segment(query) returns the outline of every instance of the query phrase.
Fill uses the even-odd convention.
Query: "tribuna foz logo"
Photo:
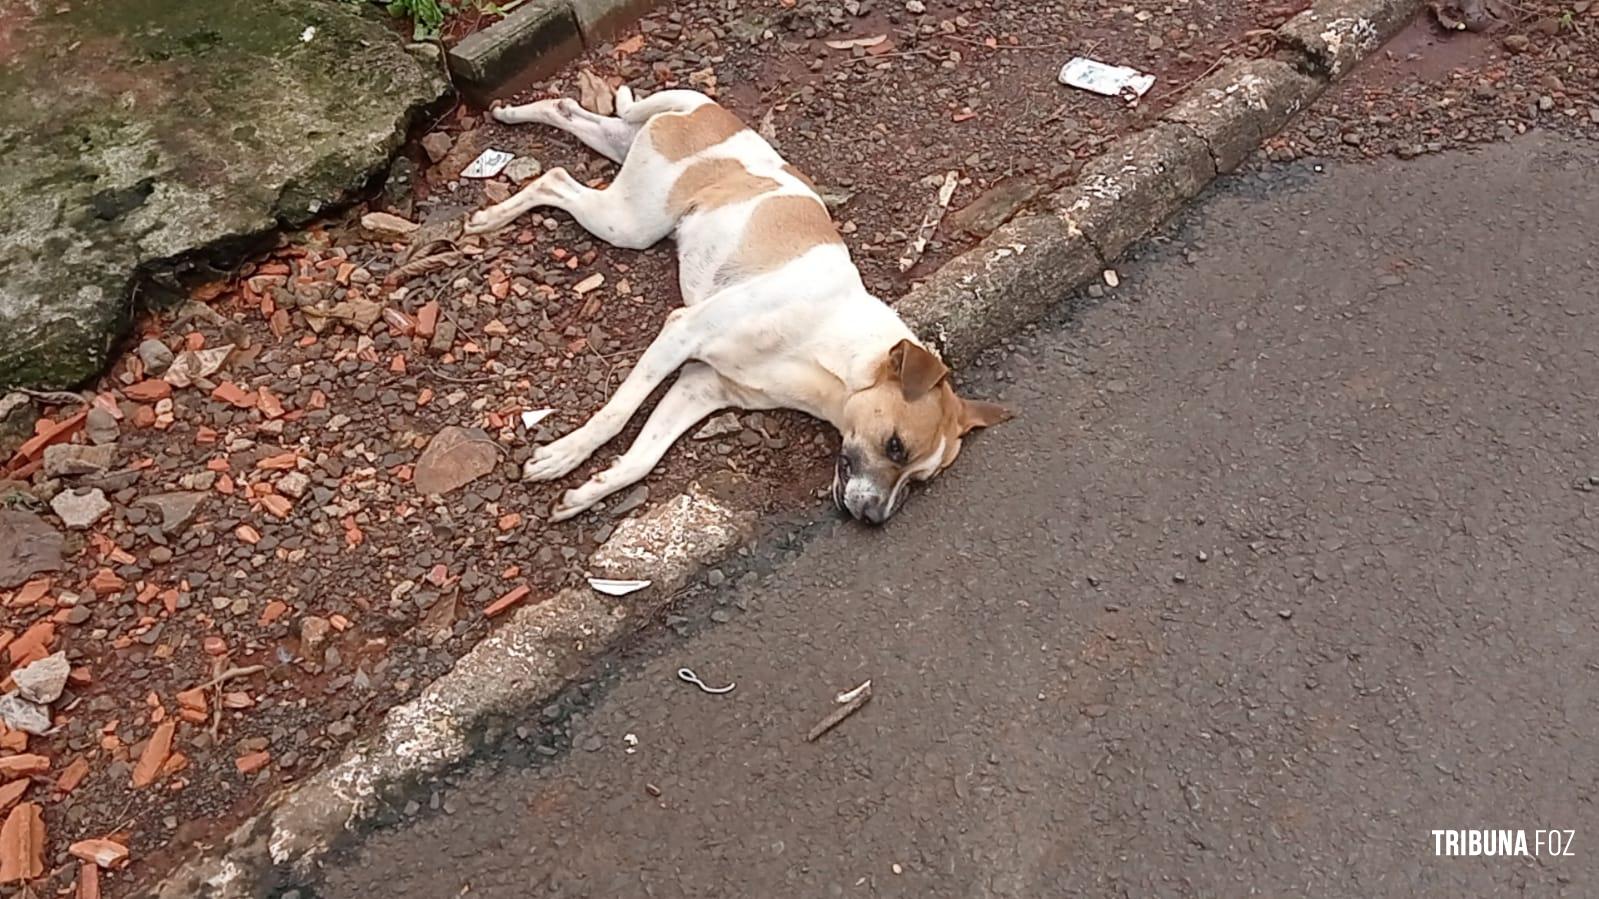
[[[1440,856],[1489,857],[1518,857],[1573,856],[1574,830],[1474,829],[1432,829],[1434,855]]]

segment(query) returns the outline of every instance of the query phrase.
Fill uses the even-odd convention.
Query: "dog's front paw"
[[[538,448],[531,459],[524,464],[523,479],[531,481],[546,481],[560,478],[577,467],[591,454],[590,450],[568,437]]]
[[[582,488],[565,491],[561,498],[552,508],[550,515],[550,522],[557,523],[570,519],[593,507],[598,500],[588,498],[587,492]]]
[[[493,209],[485,209],[472,214],[467,220],[463,228],[463,234],[478,234],[493,231],[503,226],[504,223],[500,221],[500,216],[496,215]]]

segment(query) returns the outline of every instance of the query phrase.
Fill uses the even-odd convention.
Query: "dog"
[[[551,521],[567,520],[647,475],[681,434],[721,409],[797,409],[829,423],[842,434],[831,490],[835,504],[859,521],[881,525],[901,506],[907,484],[930,479],[954,463],[967,433],[1008,418],[1001,406],[957,397],[944,362],[921,344],[895,311],[868,292],[816,188],[762,137],[709,97],[693,90],[664,90],[639,100],[624,86],[614,94],[615,116],[601,116],[567,97],[494,108],[493,117],[507,124],[540,123],[566,131],[621,166],[613,182],[605,189],[590,189],[561,168],[551,168],[513,196],[468,217],[466,233],[494,232],[536,206],[563,209],[594,236],[618,247],[642,250],[671,235],[677,244],[683,305],[675,310],[607,403],[578,429],[536,450],[523,469],[524,479],[545,482],[568,474],[619,433],[656,387],[679,372],[630,447],[608,468],[563,495],[551,511]]]

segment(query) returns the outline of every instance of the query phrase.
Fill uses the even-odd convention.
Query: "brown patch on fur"
[[[667,160],[680,161],[717,145],[746,129],[744,123],[731,113],[715,103],[707,103],[686,114],[670,113],[655,116],[646,127],[652,147]]]
[[[753,175],[737,159],[722,158],[698,162],[689,166],[673,186],[668,197],[668,209],[679,218],[690,211],[710,209],[749,200],[779,188],[779,183],[769,178]]]
[[[814,198],[797,195],[785,195],[766,199],[756,206],[746,226],[742,242],[729,263],[731,267],[747,276],[775,269],[818,246],[843,243],[824,206]]]
[[[820,191],[812,180],[802,172],[790,164],[785,163],[782,168],[788,174],[798,180],[814,193],[820,195]]]

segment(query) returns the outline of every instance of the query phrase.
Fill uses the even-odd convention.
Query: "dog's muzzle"
[[[836,460],[832,494],[836,506],[858,520],[874,525],[880,525],[891,516],[890,497],[886,496],[867,478],[858,476],[847,453],[841,453]]]

